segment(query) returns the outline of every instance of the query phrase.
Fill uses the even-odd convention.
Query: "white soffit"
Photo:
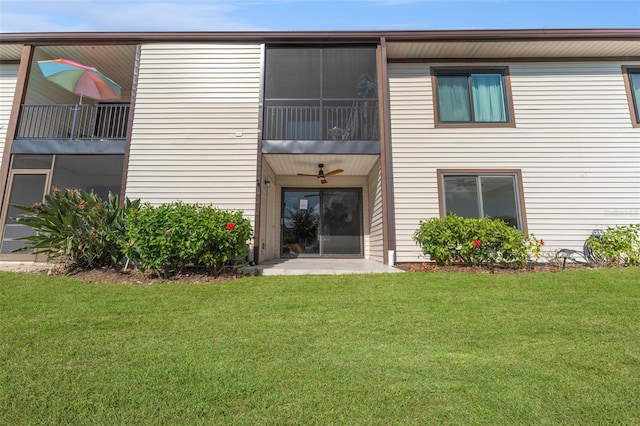
[[[15,61],[20,60],[22,54],[23,46],[22,44],[0,44],[0,61]]]
[[[513,58],[576,58],[615,57],[640,57],[640,39],[634,40],[572,40],[542,41],[538,40],[522,41],[507,40],[503,41],[461,41],[443,42],[415,41],[401,42],[387,41],[387,56],[391,59],[468,59]]]
[[[265,154],[264,159],[273,170],[276,175],[295,175],[298,173],[306,173],[310,174],[317,173],[318,169],[318,164],[323,163],[325,172],[340,168],[344,170],[344,176],[364,176],[368,175],[380,156],[378,155],[347,155],[303,154]]]

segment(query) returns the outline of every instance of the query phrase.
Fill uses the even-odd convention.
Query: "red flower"
[[[473,243],[474,247],[480,247],[482,243],[481,242],[480,240],[474,240]]]
[[[540,245],[544,245],[545,243],[543,239],[542,239],[539,241]]]
[[[226,224],[226,229],[230,231],[235,229],[236,225],[235,223],[231,222],[230,222]]]
[[[462,258],[460,258],[456,261],[459,263],[463,263],[464,262]]]

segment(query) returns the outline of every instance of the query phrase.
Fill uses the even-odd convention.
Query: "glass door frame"
[[[293,187],[281,187],[281,207],[280,211],[279,254],[281,258],[294,257],[300,257],[355,258],[360,258],[364,257],[364,220],[363,189],[360,187],[339,187],[325,188]],[[351,191],[357,194],[358,203],[359,225],[359,253],[355,254],[324,254],[323,246],[325,237],[322,232],[323,224],[323,214],[322,210],[323,200],[323,191]],[[320,211],[317,228],[317,236],[319,247],[317,253],[299,253],[293,254],[284,252],[285,242],[285,228],[284,224],[286,203],[285,202],[285,192],[316,192],[319,196],[318,204],[320,207]]]
[[[0,245],[4,240],[5,229],[7,217],[9,213],[10,196],[14,185],[14,177],[17,175],[45,175],[45,183],[41,200],[42,201],[49,192],[52,178],[52,170],[51,169],[10,169],[7,180],[7,184],[3,201],[2,212],[0,216]],[[31,253],[0,253],[0,259],[5,260],[19,260],[38,261],[45,260]]]

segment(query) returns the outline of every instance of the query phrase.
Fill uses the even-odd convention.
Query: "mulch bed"
[[[183,273],[167,278],[162,278],[152,271],[143,272],[137,269],[109,268],[110,269],[98,268],[99,269],[82,270],[73,272],[68,276],[89,283],[106,283],[136,285],[144,285],[168,282],[177,282],[185,284],[200,284],[224,282],[237,279],[244,276],[237,272],[230,272],[215,276],[204,273],[200,270],[188,270]],[[436,272],[457,273],[461,272],[479,274],[517,274],[535,272],[555,272],[561,270],[560,266],[549,264],[537,264],[517,269],[495,266],[492,271],[489,267],[453,266],[439,266],[433,263],[421,262],[413,263],[399,263],[394,266],[400,269],[410,272]],[[67,271],[62,267],[57,267],[43,272],[52,275],[64,275]],[[585,267],[577,264],[570,264],[566,268],[579,268]]]
[[[171,282],[178,282],[184,284],[200,284],[224,282],[239,278],[242,275],[235,273],[225,273],[217,276],[204,273],[200,271],[189,271],[166,278],[162,278],[152,271],[147,271],[143,272],[139,270],[130,268],[125,271],[121,268],[96,268],[98,269],[80,270],[68,274],[69,277],[88,283],[105,283],[135,285],[144,285]],[[66,275],[66,269],[59,267],[46,272],[50,275]]]

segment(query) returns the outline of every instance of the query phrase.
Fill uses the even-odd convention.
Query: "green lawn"
[[[444,273],[414,273],[362,276],[252,277],[218,284],[200,285],[163,284],[140,286],[86,284],[68,278],[0,273],[0,424],[385,424],[640,424],[640,268],[607,270],[585,270],[513,275],[476,275]]]

